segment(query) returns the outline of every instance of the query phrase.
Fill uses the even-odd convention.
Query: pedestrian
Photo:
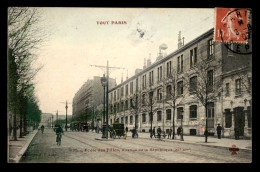
[[[181,133],[181,127],[178,127],[177,132],[178,137]]]
[[[222,128],[219,123],[216,130],[217,130],[218,139],[221,139],[221,132]]]
[[[154,135],[154,138],[156,138],[155,133],[155,127],[154,127],[151,132],[151,139]]]
[[[168,139],[171,138],[172,130],[173,129],[169,129],[168,135]]]
[[[44,125],[42,125],[41,127],[42,135],[44,130]]]
[[[160,140],[161,134],[161,130],[160,125],[157,130],[158,137]]]
[[[239,128],[237,127],[234,128],[235,132],[235,140],[239,140]]]

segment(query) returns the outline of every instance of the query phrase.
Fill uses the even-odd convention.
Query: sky
[[[214,8],[202,8],[198,9],[194,8],[190,9],[186,8],[91,8],[56,8],[50,7],[46,8],[39,8],[39,11],[43,18],[42,26],[46,33],[49,33],[48,38],[44,45],[38,51],[38,57],[35,66],[43,65],[43,68],[39,71],[34,80],[36,91],[36,95],[39,101],[39,106],[43,113],[51,113],[55,114],[58,109],[59,114],[65,114],[65,102],[68,101],[68,115],[72,115],[72,103],[74,95],[85,82],[89,79],[93,79],[93,76],[102,76],[106,69],[89,66],[94,65],[106,66],[109,61],[109,66],[125,68],[111,70],[110,77],[115,78],[117,83],[121,83],[122,74],[125,81],[127,73],[129,78],[134,75],[135,69],[139,68],[142,69],[144,64],[144,58],[148,59],[150,53],[152,64],[156,59],[161,44],[165,44],[169,47],[164,52],[169,54],[177,50],[178,36],[180,30],[185,44],[214,27]],[[123,21],[127,24],[111,24],[112,21]],[[105,23],[107,20],[109,24],[97,24],[101,22]]]

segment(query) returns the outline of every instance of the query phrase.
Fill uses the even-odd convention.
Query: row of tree
[[[41,68],[41,67],[34,68],[33,63],[36,59],[36,50],[40,44],[43,40],[43,35],[41,35],[40,29],[36,26],[39,22],[39,14],[36,8],[15,7],[8,7],[8,59],[7,63],[8,67],[8,92],[7,105],[8,109],[9,129],[9,135],[13,135],[13,140],[17,140],[17,130],[20,129],[20,137],[27,134],[27,126],[33,126],[34,128],[38,126],[41,119],[41,112],[37,98],[35,95],[35,86],[33,82],[34,77]]]

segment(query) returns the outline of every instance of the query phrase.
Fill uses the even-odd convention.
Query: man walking
[[[161,130],[160,125],[157,130],[158,137],[160,140],[161,136]]]
[[[221,132],[222,128],[219,123],[216,130],[217,130],[218,139],[221,139]]]
[[[172,130],[173,129],[169,129],[168,135],[168,139],[171,138]]]
[[[155,127],[154,127],[151,132],[151,139],[154,135],[154,138],[156,138],[155,133]]]

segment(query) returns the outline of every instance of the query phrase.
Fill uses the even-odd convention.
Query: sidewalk
[[[227,138],[223,138],[219,139],[215,137],[209,136],[206,144],[205,141],[205,137],[199,136],[189,136],[183,135],[184,141],[180,141],[180,136],[176,135],[176,139],[172,140],[173,139],[167,139],[167,136],[161,140],[165,141],[178,142],[190,144],[194,144],[206,146],[217,147],[222,148],[226,148],[224,149],[230,148],[234,145],[241,150],[248,151],[252,151],[252,140],[238,140]],[[150,139],[150,134],[148,133],[138,133],[139,137],[139,138]],[[131,133],[128,132],[128,137],[131,137]],[[154,138],[152,139],[156,139],[158,138]]]
[[[22,157],[23,155],[26,151],[34,137],[38,132],[40,130],[36,129],[34,130],[25,136],[22,137],[24,138],[19,138],[19,136],[18,135],[17,141],[9,140],[8,147],[9,150],[8,151],[9,160],[7,161],[10,163],[18,163]]]

